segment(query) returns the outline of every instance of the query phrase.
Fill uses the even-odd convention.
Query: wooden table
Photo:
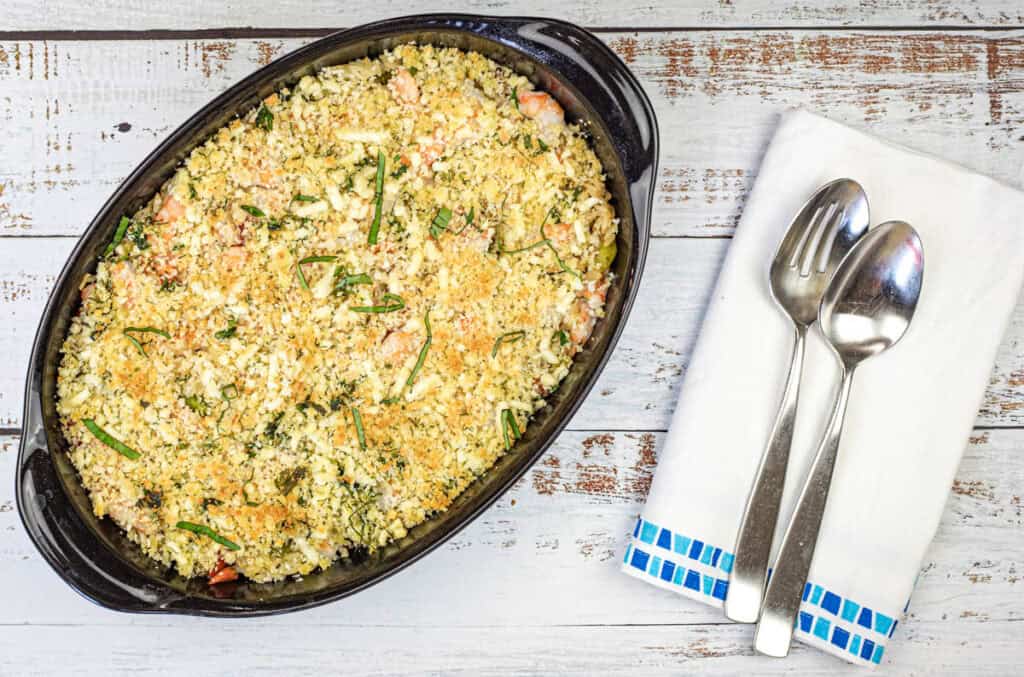
[[[727,0],[682,6],[671,0],[647,0],[641,8],[609,0],[473,1],[451,10],[558,15],[593,29],[636,70],[658,111],[663,145],[652,244],[641,295],[621,342],[595,391],[554,447],[514,490],[459,536],[415,567],[350,600],[293,616],[233,622],[158,616],[128,616],[102,610],[77,597],[44,564],[23,533],[13,505],[13,475],[20,423],[24,368],[42,304],[76,237],[127,172],[188,115],[239,78],[333,28],[438,7],[423,1],[252,0],[243,3],[9,0],[0,5],[0,356],[0,617],[0,674],[71,673],[280,674],[319,671],[358,673],[464,672],[469,674],[557,672],[845,673],[856,669],[798,645],[786,661],[753,656],[750,627],[730,624],[716,611],[651,588],[617,573],[627,534],[643,500],[713,281],[780,110],[799,104],[1016,184],[1024,138],[1024,9],[1018,0],[865,2],[856,0]],[[886,670],[899,673],[1019,673],[1024,648],[1024,305],[1017,306],[934,545],[928,555],[906,620],[886,654]]]

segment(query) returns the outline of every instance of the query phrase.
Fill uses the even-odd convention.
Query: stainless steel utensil
[[[776,253],[770,269],[770,288],[773,297],[795,325],[795,338],[789,372],[779,409],[750,492],[735,548],[734,559],[725,606],[725,613],[731,620],[751,623],[757,620],[779,509],[793,433],[807,330],[817,318],[819,305],[828,283],[841,260],[869,228],[869,209],[866,195],[859,184],[849,179],[839,179],[823,186],[811,197],[791,223]]]
[[[796,509],[788,526],[766,590],[764,602],[755,633],[755,649],[764,654],[781,657],[788,654],[797,614],[810,567],[829,491],[854,371],[860,362],[891,347],[903,336],[916,309],[923,277],[923,250],[918,234],[910,225],[900,221],[890,221],[870,231],[841,263],[822,300],[819,315],[820,328],[839,359],[842,377],[840,389],[827,427],[800,495]]]

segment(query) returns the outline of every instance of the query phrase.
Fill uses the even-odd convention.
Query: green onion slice
[[[132,332],[143,333],[153,333],[168,339],[172,336],[166,331],[153,327],[126,327],[122,332],[139,351],[143,356],[148,357],[140,341],[135,337],[131,335]]]
[[[110,255],[122,241],[131,222],[127,217],[122,216],[117,227],[113,238],[104,251],[103,256],[105,257]]]
[[[366,444],[365,433],[361,416],[359,410],[354,406],[350,408],[353,418],[354,424],[356,429],[357,435],[361,450],[366,451]]]
[[[220,535],[209,527],[205,525],[184,521],[179,521],[176,525],[177,528],[189,531],[199,535],[203,535],[224,546],[231,551],[236,551],[242,549],[239,545]]]
[[[267,215],[260,209],[252,205],[240,205],[241,209],[251,215],[258,218],[263,218]]]
[[[350,307],[350,311],[361,313],[384,313],[398,311],[405,307],[405,302],[401,297],[393,294],[387,293],[382,298],[383,304],[371,306],[356,306]]]
[[[422,367],[429,351],[432,341],[432,333],[429,318],[429,308],[424,315],[424,323],[427,336],[421,349],[416,363],[412,371],[406,381],[406,386],[411,386]]]
[[[452,210],[446,207],[441,207],[434,219],[430,227],[430,233],[435,239],[439,237],[442,231],[446,230],[452,216]]]
[[[513,413],[510,409],[504,409],[501,414],[501,417],[505,447],[507,449],[511,448],[513,440],[517,440],[521,438],[521,432],[518,426]]]
[[[555,337],[558,339],[559,343],[563,346],[569,344],[569,338],[567,334],[564,330],[560,330],[555,333]]]
[[[382,213],[383,191],[384,176],[386,159],[383,151],[378,151],[377,168],[374,199],[375,203],[375,209],[374,218],[368,236],[368,244],[373,245],[377,244],[378,236]]]
[[[296,194],[293,198],[295,201],[311,203],[320,201],[319,197],[309,195],[301,194]]]
[[[231,401],[237,398],[239,393],[236,384],[229,384],[221,388],[221,394],[222,398],[226,401]]]
[[[475,215],[475,206],[471,206],[471,207],[465,218],[467,225],[472,225]]]
[[[337,260],[337,256],[329,255],[321,255],[317,256],[311,256],[301,259],[296,266],[297,277],[302,288],[308,291],[310,288],[302,270],[302,265],[313,263],[322,263],[333,262]]]
[[[140,453],[129,447],[109,434],[98,425],[91,419],[84,419],[82,422],[89,431],[98,439],[103,443],[129,459],[136,460],[141,456]]]
[[[492,349],[492,358],[496,356],[502,343],[513,343],[522,339],[526,336],[526,332],[523,330],[514,331],[505,333],[497,337]]]
[[[222,330],[215,332],[214,337],[220,340],[226,340],[235,336],[237,332],[237,318],[231,317],[228,321],[228,327]]]

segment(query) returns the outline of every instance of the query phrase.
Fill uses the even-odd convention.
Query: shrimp
[[[219,557],[214,567],[210,572],[208,576],[208,585],[214,585],[237,580],[238,574],[234,567],[229,566]]]
[[[133,266],[128,262],[120,262],[110,267],[110,274],[113,285],[113,290],[115,298],[122,298],[124,307],[131,307],[134,303],[136,299],[137,277]]]
[[[165,199],[160,209],[157,213],[155,217],[157,221],[167,223],[173,223],[185,215],[185,206],[180,203],[173,195],[168,195]]]
[[[544,92],[528,91],[516,94],[520,112],[527,117],[535,120],[544,127],[551,127],[564,125],[564,113],[562,107],[548,94]]]
[[[574,232],[571,224],[567,223],[550,223],[545,225],[544,230],[544,235],[553,242],[556,247],[561,248],[569,245],[572,241]]]
[[[248,260],[249,255],[247,249],[242,245],[236,245],[227,248],[224,252],[222,257],[222,261],[226,269],[235,272],[242,270]]]
[[[417,82],[408,70],[404,68],[400,68],[387,84],[389,91],[400,101],[409,104],[415,104],[419,99],[420,94]]]
[[[95,289],[95,283],[91,282],[81,287],[80,293],[81,301],[84,303],[88,301]]]
[[[600,282],[594,281],[588,282],[580,293],[576,304],[577,318],[570,328],[570,338],[575,347],[581,347],[587,340],[592,332],[597,320],[596,310],[604,303],[610,281],[606,279]]]
[[[388,333],[381,345],[381,352],[387,362],[393,364],[402,364],[416,350],[417,344],[417,339],[415,335],[409,332],[398,330]]]

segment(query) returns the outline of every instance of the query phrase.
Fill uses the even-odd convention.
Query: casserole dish
[[[99,605],[127,612],[162,612],[218,616],[260,615],[311,607],[352,594],[407,566],[459,531],[507,490],[551,444],[588,393],[612,351],[636,294],[647,249],[658,146],[657,127],[652,107],[636,80],[617,57],[594,36],[570,24],[546,19],[485,17],[466,15],[424,15],[384,21],[330,35],[275,61],[221,94],[174,132],[130,174],[89,225],[58,278],[39,324],[27,377],[23,431],[17,467],[16,490],[19,513],[29,535],[49,565],[75,590]],[[184,578],[147,557],[108,519],[98,519],[70,461],[56,411],[55,392],[59,352],[79,299],[79,286],[113,236],[120,215],[134,212],[155,193],[189,152],[235,116],[246,112],[268,95],[321,68],[369,56],[409,41],[476,51],[524,75],[559,101],[570,121],[580,122],[589,132],[594,149],[607,174],[607,182],[620,223],[613,281],[606,300],[605,314],[560,387],[538,413],[518,444],[458,497],[446,512],[412,529],[408,535],[371,556],[341,561],[329,568],[307,576],[268,583],[241,582],[210,587],[204,580]]]

